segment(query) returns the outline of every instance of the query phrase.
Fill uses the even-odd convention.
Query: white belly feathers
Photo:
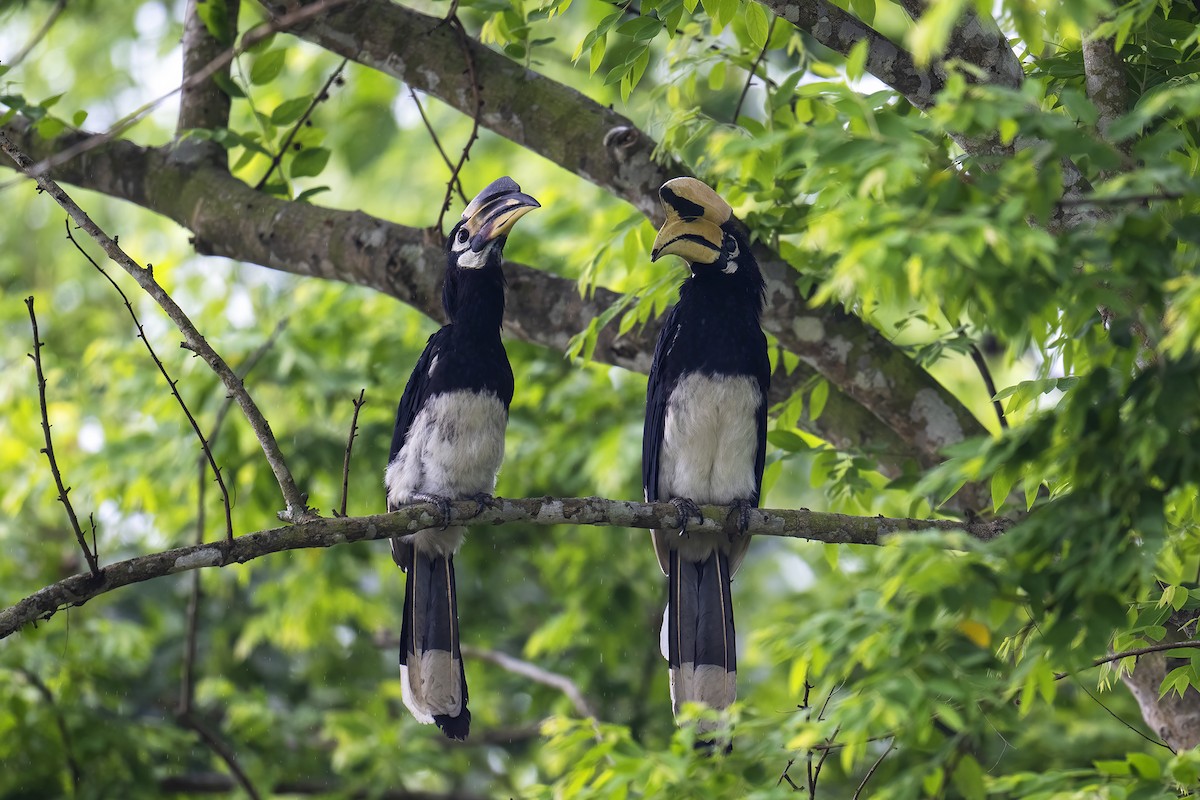
[[[496,476],[503,459],[507,412],[501,400],[493,394],[470,391],[456,391],[435,396],[429,400],[413,421],[405,444],[385,472],[385,482],[389,507],[411,502],[413,494],[421,493],[455,497],[462,497],[494,491]]]
[[[660,498],[683,497],[701,503],[726,504],[734,500],[751,498],[755,490],[756,482],[754,466],[757,448],[757,430],[756,411],[764,400],[756,380],[748,376],[712,376],[691,372],[682,377],[668,399],[659,468],[658,489]]]

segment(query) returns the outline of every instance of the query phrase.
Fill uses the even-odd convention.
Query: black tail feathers
[[[405,704],[421,723],[434,723],[449,739],[467,739],[470,723],[467,686],[460,647],[453,557],[423,553],[409,544],[401,544],[408,550],[402,555],[409,566],[407,574],[403,622],[401,631],[400,664],[403,697]]]

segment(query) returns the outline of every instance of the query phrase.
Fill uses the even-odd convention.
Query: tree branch
[[[444,519],[434,504],[414,504],[388,514],[342,518],[310,518],[291,526],[245,534],[230,541],[219,541],[158,552],[109,565],[96,576],[79,574],[44,588],[0,612],[0,640],[30,623],[49,618],[65,607],[82,605],[86,601],[124,586],[195,569],[230,565],[288,550],[334,546],[351,542],[382,539],[449,525],[481,526],[514,523],[544,526],[561,524],[673,529],[682,525],[678,509],[671,503],[645,503],[597,498],[546,498],[498,499],[496,507],[479,510],[475,500],[453,502],[449,517]],[[979,540],[988,541],[1004,533],[1013,524],[1006,519],[957,521],[853,516],[796,509],[750,509],[748,535],[778,536],[839,544],[877,545],[892,534],[926,531],[962,531]],[[726,506],[702,506],[703,522],[688,522],[688,529],[736,533],[736,518]]]
[[[46,381],[43,373],[40,354],[42,345],[34,309],[34,296],[29,296],[25,301],[29,312],[34,343],[34,351],[30,356],[34,362],[37,381],[42,428],[44,435],[45,447],[41,451],[46,455],[58,492],[58,500],[63,504],[76,539],[82,550],[92,576],[99,575],[98,554],[89,548],[75,511],[69,499],[69,488],[65,486],[54,452],[50,429],[46,396]]]
[[[226,764],[237,783],[253,800],[261,800],[261,796],[248,776],[241,767],[236,755],[226,742],[214,731],[204,723],[193,713],[189,711],[179,715],[180,722],[183,726],[192,730],[199,736],[206,746]]]
[[[1015,89],[1021,85],[1024,79],[1024,73],[1020,63],[992,16],[980,16],[975,6],[967,2],[963,7],[961,15],[952,28],[945,51],[939,60],[938,70],[944,73],[944,63],[957,58],[984,71],[988,84]],[[900,4],[913,20],[919,20],[928,8],[929,0],[900,0]]]
[[[392,296],[440,322],[446,321],[439,297],[445,257],[442,249],[429,243],[423,230],[405,227],[358,212],[327,209],[307,203],[297,203],[257,193],[222,169],[181,163],[170,149],[144,148],[125,141],[111,141],[55,168],[56,177],[142,206],[170,218],[194,232],[197,250],[296,274],[366,286]],[[619,299],[617,294],[602,288],[582,297],[575,281],[509,261],[504,267],[509,289],[505,320],[505,334],[562,353],[573,335]],[[877,459],[884,474],[894,477],[917,465],[928,466],[939,461],[909,445],[871,413],[833,386],[820,418],[802,417],[800,426],[843,450],[863,448]],[[614,325],[599,333],[594,359],[642,373],[649,371],[658,330],[658,322],[617,337]],[[32,134],[27,121],[19,118],[0,130],[43,159],[85,137],[71,133],[49,143]],[[779,403],[817,375],[803,362],[792,373],[776,372],[769,402]]]
[[[1088,36],[1083,39],[1082,50],[1087,95],[1099,112],[1097,123],[1100,133],[1107,138],[1108,129],[1114,121],[1128,111],[1130,94],[1126,79],[1124,62],[1116,51],[1113,39]],[[1132,142],[1125,142],[1123,146],[1127,155]]]
[[[196,128],[213,129],[227,126],[232,100],[214,81],[215,73],[201,80],[190,80],[225,52],[226,47],[210,33],[198,12],[199,2],[223,3],[231,37],[236,32],[240,0],[188,0],[186,12],[183,39],[183,65],[179,112],[176,129],[177,137],[187,130]],[[196,142],[195,146],[207,146],[209,158],[215,163],[224,164],[226,158],[224,149],[212,142]],[[228,61],[218,72],[228,78],[230,71]]]
[[[236,398],[259,441],[279,484],[286,506],[286,518],[292,520],[308,519],[310,512],[291,475],[269,425],[237,376],[201,335],[187,316],[155,279],[151,267],[143,268],[131,258],[49,177],[30,174],[35,165],[31,159],[15,146],[4,132],[0,130],[0,148],[28,175],[65,210],[71,218],[101,246],[109,257],[128,272],[137,282],[160,306],[184,336],[184,346],[201,356]]]
[[[46,36],[62,14],[67,4],[67,0],[58,0],[42,25],[30,38],[22,48],[9,59],[3,62],[10,71],[19,65]]]
[[[365,388],[360,390],[360,395],[352,401],[354,408],[350,429],[345,450],[342,474],[342,486],[341,499],[337,516],[345,517],[347,513],[347,504],[352,446],[357,434],[357,422],[360,410],[365,403]]]
[[[577,684],[567,676],[549,671],[529,662],[500,651],[463,644],[460,649],[465,657],[489,662],[509,672],[526,678],[534,682],[559,690],[570,700],[576,711],[581,717],[595,721],[598,717]]]

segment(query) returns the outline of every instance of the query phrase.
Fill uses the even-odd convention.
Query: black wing
[[[441,351],[448,333],[448,327],[444,327],[431,335],[423,352],[412,371],[398,406],[395,427],[388,462],[390,464],[405,444],[411,425],[428,398],[430,380],[429,373],[430,366]]]
[[[756,342],[753,365],[753,376],[758,382],[762,399],[756,412],[757,432],[757,445],[754,468],[755,472],[755,493],[752,501],[758,506],[761,498],[762,481],[765,463],[768,397],[771,375],[766,339],[759,330],[761,344]]]
[[[648,382],[643,439],[642,473],[645,498],[648,503],[660,500],[658,493],[659,464],[664,433],[667,404],[671,390],[678,378],[678,368],[672,365],[670,354],[678,328],[675,318],[676,305],[669,313],[661,330],[656,345]]]

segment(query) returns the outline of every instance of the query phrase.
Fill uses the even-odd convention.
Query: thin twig
[[[232,62],[235,57],[271,35],[301,24],[351,0],[322,0],[311,5],[307,5],[289,14],[269,20],[246,32],[236,46],[230,47],[204,67],[191,75],[178,86],[161,96],[148,102],[116,122],[106,131],[87,138],[43,161],[22,166],[22,171],[29,177],[35,178],[47,174],[54,168],[90,150],[103,145],[119,136],[140,122],[161,104],[185,89],[200,85],[214,74]],[[9,184],[0,184],[0,189],[6,188]]]
[[[201,356],[234,395],[257,437],[278,482],[287,508],[280,518],[293,522],[308,519],[314,516],[296,485],[268,423],[241,382],[221,357],[207,342],[171,296],[157,283],[150,268],[141,267],[78,206],[56,182],[43,175],[33,175],[33,161],[17,148],[6,134],[0,131],[0,146],[27,176],[33,177],[39,188],[46,192],[67,211],[71,218],[103,248],[108,256],[125,269],[162,308],[183,334],[185,340],[181,345]]]
[[[64,10],[67,4],[67,0],[58,0],[50,14],[39,29],[22,48],[6,64],[10,71],[21,63],[29,54],[46,36]]]
[[[1089,668],[1120,660],[1129,657],[1135,657],[1152,653],[1168,651],[1175,649],[1195,648],[1200,647],[1200,640],[1189,640],[1184,642],[1172,643],[1165,642],[1112,654],[1094,659]],[[1070,672],[1055,673],[1054,680],[1060,680],[1075,674]]]
[[[357,421],[361,407],[365,404],[365,388],[360,390],[360,394],[357,399],[353,400],[354,409],[350,431],[345,450],[342,477],[342,487],[341,500],[337,516],[345,517],[347,513],[348,489],[352,446],[357,434]]]
[[[202,597],[200,571],[195,569],[192,573],[191,587],[186,619],[186,632],[181,671],[181,686],[178,714],[185,715],[192,711],[195,681],[195,664],[199,631],[199,610]],[[239,379],[244,380],[275,343],[290,319],[285,316],[277,324],[265,341],[239,366],[238,373]],[[202,455],[197,463],[198,472],[197,491],[197,518],[195,544],[200,546],[204,542],[205,520],[205,496],[207,484],[205,480],[205,461]],[[210,442],[216,442],[233,401],[232,396],[227,395],[219,408],[209,433]]]
[[[465,657],[489,662],[507,671],[560,691],[569,699],[581,717],[597,722],[597,715],[577,684],[567,676],[547,670],[532,663],[500,651],[463,644],[460,649]]]
[[[46,396],[46,381],[43,373],[40,355],[41,344],[34,306],[34,297],[30,296],[25,300],[31,321],[34,343],[34,351],[30,356],[34,361],[38,387],[41,416],[45,445],[41,452],[46,454],[58,492],[58,498],[65,508],[76,539],[82,550],[92,576],[99,576],[98,554],[88,547],[77,516],[68,496],[70,488],[65,486],[55,456],[51,437]]]
[[[308,120],[319,103],[328,99],[330,89],[340,76],[349,60],[344,58],[309,104],[305,111],[295,123],[282,143],[277,154],[273,157],[268,169],[253,189],[257,191],[263,188],[274,171],[279,167],[280,163],[298,132]]]
[[[177,382],[172,379],[145,334],[144,329],[127,296],[113,278],[82,247],[72,234],[69,220],[65,220],[66,237],[87,260],[91,263],[119,294],[134,323],[140,338],[191,426],[201,445],[205,457],[221,490],[224,504],[227,538],[231,540],[233,536],[230,496],[208,442],[177,388]]]
[[[887,748],[875,762],[867,772],[855,792],[853,796],[852,800],[858,800],[861,794],[869,781],[883,761],[895,747],[894,739]]]
[[[446,19],[458,36],[465,62],[475,104],[471,133],[454,168],[448,181],[445,195],[436,226],[439,232],[444,233],[443,222],[450,206],[455,184],[463,167],[469,156],[470,149],[478,137],[480,125],[480,117],[484,103],[475,69],[474,58],[469,47],[469,38],[458,16],[451,16]]]
[[[37,691],[43,698],[49,706],[62,740],[64,755],[72,781],[73,796],[78,796],[83,774],[81,767],[75,755],[72,739],[64,717],[53,693],[45,682],[33,671],[19,666],[16,671],[24,677]]]
[[[410,85],[409,93],[429,134],[436,148],[447,167],[453,172],[454,164],[445,151],[414,89]],[[462,186],[461,179],[455,177],[455,188],[463,202],[467,203],[468,199]]]
[[[234,752],[220,736],[206,725],[195,715],[191,713],[178,715],[180,723],[196,732],[204,743],[224,762],[239,785],[254,800],[261,800],[261,796],[239,763]]]
[[[971,343],[970,350],[972,359],[981,375],[1002,429],[1007,429],[1009,425],[1001,401],[995,398],[997,390],[992,374],[981,350],[976,344]]]
[[[774,16],[770,22],[766,39],[758,56],[752,65],[748,73],[746,81],[734,109],[730,123],[736,125],[741,109],[750,89],[757,70],[765,58],[769,48],[771,36],[778,18]]]

